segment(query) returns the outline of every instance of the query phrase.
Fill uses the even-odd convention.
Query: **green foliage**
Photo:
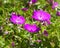
[[[0,27],[2,27],[2,29],[0,29],[1,30],[2,30],[1,32],[0,30],[0,35],[1,33],[2,31],[2,36],[1,34],[0,37],[0,48],[13,48],[11,44],[13,41],[15,44],[14,48],[60,48],[60,17],[58,16],[56,16],[56,10],[52,10],[51,5],[48,5],[50,4],[45,1],[47,0],[38,0],[38,1],[35,5],[29,6],[31,7],[27,6],[27,4],[28,0],[0,0]],[[30,23],[31,24],[35,23],[39,26],[41,26],[42,30],[42,32],[45,28],[47,30],[49,34],[48,37],[41,35],[40,36],[41,32],[40,30],[39,33],[33,34],[32,34],[21,28],[20,29],[20,25],[16,25],[10,22],[10,20],[9,20],[11,12],[14,12],[12,11],[16,12],[16,13],[21,15],[25,17],[26,19],[26,23]],[[40,25],[40,23],[36,21],[33,21],[33,19],[31,17],[34,9],[37,9],[35,10],[39,9],[43,9],[51,14],[51,20],[52,24],[47,26]],[[22,8],[25,7],[29,8],[27,12],[22,11],[21,8]],[[35,40],[39,40],[38,39],[43,41],[39,43],[37,42],[35,42]],[[44,8],[47,4],[48,7],[46,9]],[[59,3],[60,0],[56,0],[59,4],[60,2]],[[9,34],[5,34],[6,30],[8,33]]]

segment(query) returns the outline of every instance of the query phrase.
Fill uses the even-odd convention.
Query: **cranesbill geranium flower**
[[[49,21],[51,17],[49,13],[42,10],[35,10],[33,13],[32,18],[38,21],[47,21],[49,24]]]
[[[39,31],[41,29],[35,24],[25,24],[24,27],[24,29],[28,31],[28,32],[35,33]]]
[[[12,23],[17,24],[24,24],[25,22],[25,18],[23,16],[17,15],[15,15],[17,14],[13,12],[11,15],[10,20]]]
[[[52,5],[52,9],[56,9],[54,8],[58,7],[58,3],[56,2],[55,1]]]

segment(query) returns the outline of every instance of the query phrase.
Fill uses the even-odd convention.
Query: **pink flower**
[[[39,32],[40,28],[35,24],[26,24],[23,26],[25,27],[23,28],[29,32],[34,33]]]
[[[51,17],[49,13],[42,10],[37,10],[36,12],[36,9],[33,13],[32,18],[36,20],[42,21],[46,21],[50,20],[50,16]]]
[[[12,44],[13,48],[15,45],[15,43],[13,41]]]
[[[50,19],[51,17],[49,13],[45,11],[41,10],[35,10],[33,13],[32,18],[38,21],[42,22],[46,23],[45,22],[49,24],[50,24]]]
[[[58,7],[58,3],[56,2],[55,1],[52,5],[52,9],[56,9],[54,8]]]
[[[23,11],[27,11],[29,9],[27,8],[22,8]]]
[[[38,1],[36,0],[30,0],[29,5],[34,4]]]
[[[54,0],[47,0],[48,3],[53,4],[54,2]]]
[[[57,11],[56,14],[58,16],[60,16],[60,11]]]
[[[10,20],[12,23],[17,24],[24,24],[25,22],[25,18],[23,16],[17,15],[15,15],[17,14],[13,12],[11,15]]]
[[[34,40],[37,42],[41,42],[41,40]]]
[[[43,33],[45,36],[48,36],[48,33],[45,29]]]

